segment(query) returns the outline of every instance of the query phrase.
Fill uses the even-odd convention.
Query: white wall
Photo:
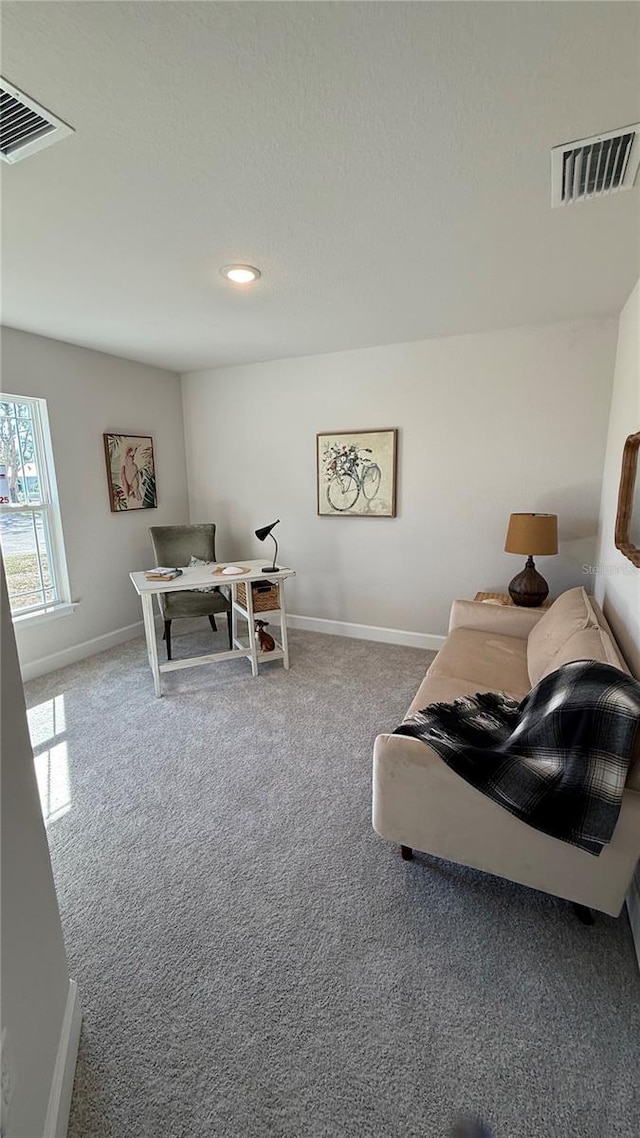
[[[169,372],[12,329],[2,329],[2,392],[47,399],[72,596],[80,604],[72,615],[29,626],[19,622],[16,629],[20,659],[26,677],[57,666],[140,632],[140,603],[127,576],[131,569],[148,567],[152,560],[147,528],[153,524],[185,522],[188,517],[182,410],[179,377]],[[159,505],[157,509],[118,514],[110,513],[102,434],[111,431],[153,435]]]
[[[1,897],[2,931],[2,1030],[6,1032],[6,1060],[14,1080],[14,1093],[5,1134],[10,1138],[34,1138],[43,1134],[69,1000],[72,995],[45,830],[40,807],[20,674],[2,567],[1,576],[1,784],[2,814],[1,847],[2,880]],[[71,1067],[75,1060],[75,1038]]]
[[[640,280],[632,293],[620,316],[616,361],[603,480],[596,585],[596,594],[635,675],[640,677],[640,571],[614,547],[614,534],[623,447],[627,436],[640,430]]]
[[[438,635],[445,632],[452,598],[506,585],[525,560],[502,553],[509,512],[537,510],[559,514],[560,554],[538,562],[554,593],[585,579],[581,566],[594,560],[608,411],[615,355],[616,321],[602,320],[524,328],[366,349],[193,373],[182,377],[191,520],[219,523],[219,558],[262,556],[265,550],[252,535],[254,528],[280,517],[281,564],[294,566],[298,575],[288,588],[292,613]],[[315,433],[322,430],[399,427],[398,517],[393,520],[316,517]]]
[[[615,369],[602,488],[598,549],[596,563],[596,596],[601,604],[632,671],[640,679],[640,570],[617,550],[614,543],[614,534],[623,447],[627,436],[640,430],[640,280],[620,315]],[[627,898],[627,906],[640,966],[640,869],[639,865]]]

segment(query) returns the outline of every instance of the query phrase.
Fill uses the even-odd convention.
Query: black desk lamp
[[[272,532],[276,525],[280,523],[278,518],[275,522],[270,525],[260,528],[255,531],[255,535],[261,542],[265,540],[267,536],[271,536],[272,540],[274,540],[275,547],[273,565],[261,568],[263,573],[270,573],[279,571],[276,562],[278,551],[278,543]]]

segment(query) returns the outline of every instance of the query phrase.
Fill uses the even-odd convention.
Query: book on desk
[[[175,567],[157,567],[145,572],[145,579],[151,581],[168,581],[173,580],[183,574],[183,569]]]

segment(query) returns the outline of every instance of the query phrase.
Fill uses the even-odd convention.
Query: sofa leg
[[[589,908],[574,902],[572,904],[573,910],[579,921],[585,925],[590,926],[594,925],[595,921],[592,911]]]
[[[405,845],[401,845],[401,856],[403,860],[413,860],[413,852],[412,848]]]
[[[167,640],[166,641],[167,655],[167,660],[172,660],[171,633],[171,620],[165,620],[164,625],[164,635],[163,639]]]

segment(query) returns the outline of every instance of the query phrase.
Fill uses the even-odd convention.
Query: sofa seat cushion
[[[583,587],[577,587],[562,593],[534,626],[529,634],[527,648],[528,673],[531,686],[535,686],[548,671],[555,657],[574,634],[585,629],[598,628],[598,618]]]
[[[446,677],[467,682],[469,686],[463,694],[474,694],[478,691],[505,691],[521,700],[531,687],[527,667],[527,641],[519,638],[464,628],[456,628],[451,631],[427,673],[427,678]]]
[[[421,710],[435,703],[451,703],[456,699],[464,696],[475,695],[479,689],[474,681],[454,678],[447,676],[435,676],[429,671],[426,675],[416,693],[407,711],[407,716],[417,710]]]

